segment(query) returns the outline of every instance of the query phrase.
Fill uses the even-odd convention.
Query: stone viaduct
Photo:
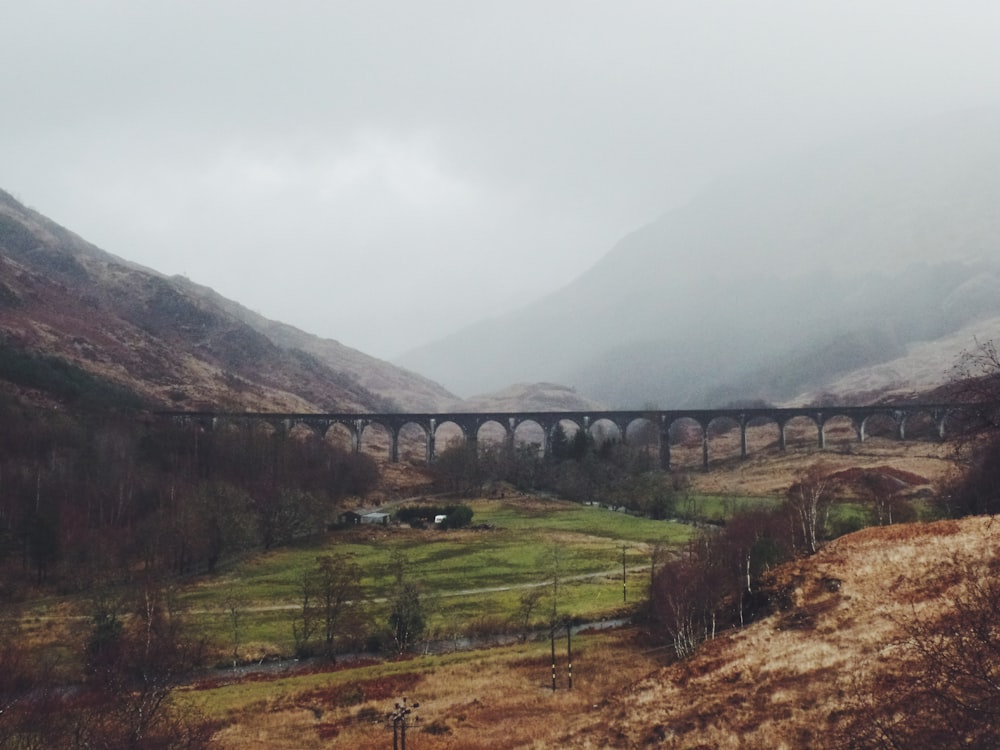
[[[826,448],[826,426],[833,418],[844,417],[850,420],[858,440],[864,443],[871,420],[879,418],[882,424],[890,423],[895,439],[906,440],[908,426],[918,418],[931,428],[932,435],[941,441],[946,437],[946,420],[964,410],[961,404],[907,404],[903,405],[700,409],[688,410],[582,411],[415,413],[358,413],[295,414],[236,412],[158,412],[157,416],[211,430],[220,424],[243,425],[265,423],[277,430],[288,431],[302,424],[324,437],[330,428],[340,424],[349,432],[353,449],[359,452],[365,430],[374,425],[381,426],[389,435],[389,459],[394,462],[399,461],[399,438],[404,427],[414,425],[424,432],[427,463],[434,462],[437,430],[443,425],[451,423],[460,430],[467,444],[474,445],[479,441],[480,428],[492,423],[503,429],[507,448],[513,451],[516,431],[523,425],[533,424],[542,429],[544,440],[540,447],[546,457],[550,455],[552,437],[558,423],[568,423],[593,434],[598,424],[609,424],[618,430],[617,439],[628,443],[629,429],[640,425],[656,433],[661,468],[671,469],[671,429],[681,425],[699,426],[701,434],[703,470],[709,470],[710,438],[713,429],[739,429],[741,458],[748,457],[747,427],[776,424],[780,449],[786,448],[786,427],[791,419],[804,418],[814,423],[818,447]]]

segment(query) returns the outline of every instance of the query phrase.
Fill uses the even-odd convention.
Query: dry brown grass
[[[573,718],[584,715],[625,689],[635,678],[656,668],[652,657],[631,641],[628,630],[615,634],[574,638],[574,688],[566,689],[565,639],[558,640],[559,688],[551,691],[551,661],[547,643],[530,643],[461,656],[448,666],[433,666],[420,659],[411,661],[412,670],[386,678],[365,679],[326,688],[288,689],[286,682],[281,695],[230,713],[228,726],[218,732],[215,738],[216,747],[289,750],[335,747],[391,747],[392,735],[384,716],[404,694],[421,705],[414,714],[420,721],[409,730],[407,746],[419,750],[482,749],[508,747],[558,747]]]
[[[391,731],[385,726],[384,715],[403,694],[420,703],[420,724],[410,730],[408,746],[420,750],[499,748],[627,748],[653,746],[673,748],[796,748],[829,746],[829,732],[867,674],[894,669],[894,641],[900,634],[898,622],[915,614],[932,618],[964,583],[955,566],[962,558],[1000,556],[1000,524],[987,518],[868,529],[832,542],[814,556],[776,570],[774,586],[785,593],[787,607],[741,631],[729,632],[708,643],[688,661],[664,666],[665,651],[651,649],[634,629],[574,639],[574,691],[565,690],[565,641],[558,643],[560,690],[550,691],[551,667],[547,643],[532,643],[434,660],[417,659],[392,666],[391,674],[375,677],[369,672],[340,671],[321,684],[281,679],[267,699],[236,703],[215,739],[219,748],[295,749],[391,746]]]
[[[664,747],[765,748],[773,749],[829,746],[828,727],[858,689],[861,674],[896,669],[893,659],[894,641],[901,633],[897,623],[918,614],[929,618],[942,611],[963,579],[948,574],[958,560],[1000,555],[1000,525],[990,519],[972,519],[871,529],[836,540],[814,557],[782,568],[778,583],[787,586],[792,607],[740,632],[733,632],[706,644],[691,660],[664,668],[637,684],[597,721],[579,729],[563,747],[638,747],[654,744]]]
[[[752,428],[748,431],[748,458],[740,460],[739,437],[735,430],[712,438],[710,449],[710,472],[701,472],[701,446],[688,445],[672,451],[674,465],[688,472],[694,490],[709,494],[760,495],[783,495],[805,469],[812,464],[821,461],[833,472],[853,468],[869,468],[889,464],[896,469],[927,477],[931,486],[938,486],[954,469],[954,444],[923,439],[902,441],[884,437],[873,437],[860,444],[850,426],[834,424],[827,431],[827,448],[820,450],[814,427],[799,424],[789,429],[788,446],[784,452],[777,447],[776,431],[768,427]]]

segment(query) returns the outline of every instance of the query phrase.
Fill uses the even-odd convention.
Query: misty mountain
[[[1000,311],[1000,114],[985,111],[940,118],[903,131],[861,137],[796,157],[773,161],[722,179],[689,202],[623,238],[601,261],[561,290],[513,314],[477,323],[443,340],[414,350],[396,360],[463,395],[496,389],[509,382],[547,380],[573,385],[581,394],[614,406],[701,406],[753,399],[786,400],[806,390],[816,390],[843,373],[898,358],[917,342],[932,341]]]
[[[347,347],[268,320],[184,278],[167,276],[106,253],[0,191],[0,390],[38,403],[57,404],[97,400],[99,406],[142,405],[153,408],[300,411],[436,410],[456,398],[431,381]]]

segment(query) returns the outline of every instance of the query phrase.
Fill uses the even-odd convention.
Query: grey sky
[[[865,130],[897,127],[940,113],[998,103],[1000,96],[1000,3],[916,0],[721,2],[618,1],[290,2],[129,1],[45,2],[0,3],[0,187],[107,250],[170,274],[182,273],[266,315],[386,358],[471,321],[563,285],[598,259],[624,234],[690,197],[709,181],[740,166]]]

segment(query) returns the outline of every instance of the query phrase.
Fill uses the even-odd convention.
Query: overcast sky
[[[169,274],[183,274],[267,315],[387,359],[481,317],[563,286],[608,251],[621,236],[690,198],[711,180],[753,162],[861,132],[905,125],[939,114],[1000,101],[1000,2],[951,0],[808,0],[707,2],[546,0],[343,2],[170,1],[0,2],[0,187],[104,249]]]

